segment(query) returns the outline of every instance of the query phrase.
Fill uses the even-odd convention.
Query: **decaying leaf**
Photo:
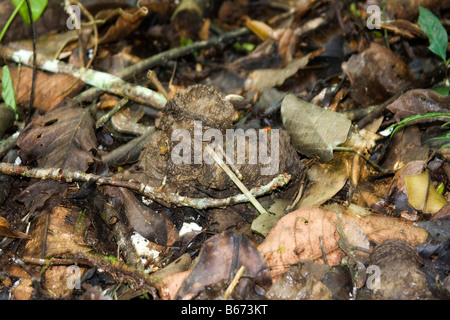
[[[316,163],[307,172],[308,179],[310,183],[300,201],[295,208],[298,209],[313,206],[318,206],[324,203],[331,198],[345,186],[348,178],[348,172],[346,164],[343,158],[344,154],[340,153],[331,161],[326,163]]]
[[[271,287],[265,294],[266,298],[273,300],[331,300],[331,291],[321,281],[329,269],[326,265],[316,263],[307,260],[305,261],[300,261],[290,267],[288,271],[279,277]]]
[[[297,151],[309,157],[318,157],[323,161],[329,161],[333,159],[333,148],[345,142],[347,139],[351,125],[351,121],[341,114],[323,109],[296,97],[294,94],[288,94],[283,100],[281,107],[281,114],[284,127],[287,129],[291,137],[292,144]]]
[[[396,171],[411,162],[428,162],[429,148],[427,145],[422,145],[421,140],[421,136],[419,128],[416,126],[409,126],[396,133],[392,139],[391,145],[383,163],[383,168],[390,170]]]
[[[436,92],[430,89],[414,89],[406,92],[389,105],[386,108],[394,114],[394,118],[397,122],[407,117],[420,114],[422,115],[427,113],[436,112],[450,112],[450,96],[443,96]]]
[[[194,299],[198,298],[217,299],[221,299],[225,290],[230,282],[233,278],[235,273],[241,266],[245,267],[244,274],[237,285],[234,289],[231,297],[234,299],[253,299],[260,298],[272,283],[270,276],[269,270],[264,259],[253,245],[246,237],[241,234],[233,234],[233,232],[227,232],[212,237],[204,242],[197,261],[190,273],[182,284],[176,296],[176,299]]]
[[[276,224],[276,222],[284,216],[284,210],[290,203],[290,201],[282,199],[275,199],[275,200],[271,207],[269,207],[267,211],[260,214],[257,218],[253,220],[251,227],[252,231],[265,237],[269,232],[272,227]]]
[[[432,8],[435,10],[441,10],[439,9],[448,5],[445,1],[435,0],[393,0],[386,2],[386,11],[392,14],[394,18],[401,19],[416,19],[419,13],[419,6],[423,6],[427,8]]]
[[[418,25],[407,20],[397,19],[399,20],[388,21],[381,23],[381,28],[385,29],[389,31],[410,39],[419,38],[426,38],[425,34]]]
[[[24,255],[32,257],[50,256],[68,253],[74,254],[78,252],[83,253],[90,251],[92,249],[83,241],[83,236],[74,232],[74,224],[69,222],[71,219],[67,218],[71,215],[78,215],[80,210],[76,208],[68,209],[60,206],[53,208],[49,215],[43,216],[38,219],[30,233],[33,238],[26,243]],[[45,247],[41,246],[45,242]]]
[[[11,298],[15,300],[29,300],[32,295],[34,290],[32,281],[30,275],[22,268],[16,264],[12,264],[5,266],[7,267],[3,270],[11,276],[19,278],[21,281],[11,288]]]
[[[0,236],[12,238],[25,239],[31,239],[31,236],[25,233],[11,229],[9,223],[4,217],[0,217]]]
[[[274,279],[287,270],[289,266],[302,259],[317,261],[322,261],[322,251],[320,245],[319,237],[323,238],[323,247],[326,253],[328,262],[331,266],[340,264],[344,254],[339,248],[338,243],[340,237],[337,231],[337,213],[314,207],[309,207],[292,212],[282,218],[270,232],[258,249],[264,256],[271,270],[271,274]],[[360,227],[355,229],[358,233],[357,237],[361,237],[361,230],[366,234],[367,240],[379,243],[387,239],[397,238],[406,240],[413,245],[425,242],[428,233],[420,228],[413,226],[411,222],[377,215],[360,217],[345,215],[342,221],[347,221],[348,225],[355,223]],[[347,239],[353,237],[350,227],[346,234]]]
[[[353,99],[364,106],[380,103],[384,101],[399,91],[406,87],[413,78],[413,76],[407,64],[389,49],[373,41],[369,48],[358,54],[352,56],[344,66],[344,70],[347,74],[351,83],[351,87],[350,94]]]
[[[172,222],[161,213],[156,212],[145,206],[142,202],[138,201],[130,190],[124,188],[120,188],[123,200],[126,216],[131,227],[142,236],[150,241],[160,245],[172,245],[177,237],[177,232],[175,227]]]
[[[66,98],[68,97],[72,97],[78,93],[83,86],[83,83],[77,82],[66,92],[64,92],[69,86],[73,84],[76,78],[71,75],[60,73],[50,75],[41,71],[37,71],[35,86],[35,94],[33,106],[43,111],[48,111],[52,109]],[[20,70],[16,67],[11,67],[11,76],[13,80],[15,90],[18,104],[25,104],[29,102],[31,87],[33,69],[26,67],[21,67]]]
[[[73,107],[71,103],[63,104],[59,107],[54,109],[41,116],[36,117],[22,132],[17,140],[17,144],[20,148],[19,154],[24,163],[29,163],[36,159],[40,167],[55,167],[83,171],[87,170],[89,164],[93,162],[93,154],[91,153],[96,147],[96,139],[94,129],[94,120],[89,109]]]
[[[308,53],[307,55],[297,58],[284,67],[280,69],[261,69],[251,72],[248,78],[245,82],[245,89],[249,91],[252,90],[257,91],[261,91],[266,88],[271,88],[283,84],[286,79],[296,74],[299,69],[305,67],[308,63],[310,59],[313,55]]]
[[[445,218],[438,219],[431,221],[423,221],[417,222],[413,225],[423,228],[428,231],[435,241],[439,242],[443,242],[448,240],[449,238],[450,240],[450,219],[447,218],[449,217],[443,217]]]
[[[144,114],[144,110],[140,109],[134,112],[128,108],[123,108],[116,113],[111,119],[111,122],[116,130],[123,133],[127,133],[131,134],[142,135],[148,128],[142,124],[138,123]]]
[[[409,203],[414,209],[422,211],[424,213],[433,214],[437,212],[445,205],[447,201],[442,195],[437,192],[432,183],[429,175],[428,171],[425,171],[420,174],[405,176],[405,183],[408,196]]]
[[[125,37],[134,31],[140,24],[144,18],[148,14],[148,10],[146,6],[138,8],[134,8],[127,10],[119,10],[119,17],[116,21],[114,25],[110,26],[106,33],[98,40],[99,44],[103,44],[112,42],[119,38]],[[113,12],[106,10],[99,13],[96,19],[104,19]]]

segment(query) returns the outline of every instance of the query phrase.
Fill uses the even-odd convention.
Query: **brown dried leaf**
[[[69,91],[62,93],[77,80],[71,75],[59,73],[49,75],[41,71],[37,71],[35,86],[35,95],[33,103],[33,106],[41,110],[46,112],[52,109],[67,97],[72,97],[80,91],[84,84],[79,81],[74,84]],[[24,105],[28,104],[30,97],[32,78],[32,68],[24,67],[19,68],[15,67],[11,67],[10,70],[14,85],[18,105],[19,104]]]
[[[142,124],[138,123],[144,114],[144,110],[140,109],[136,111],[133,111],[129,108],[123,108],[116,113],[111,119],[111,122],[116,130],[119,132],[133,134],[137,135],[141,135],[149,128]]]
[[[394,118],[397,122],[407,117],[419,114],[424,114],[434,112],[450,112],[450,96],[443,96],[432,90],[428,89],[414,89],[408,91],[403,94],[391,104],[387,106],[388,110],[395,114]]]
[[[395,18],[400,19],[404,19],[411,20],[416,19],[419,13],[419,6],[431,9],[438,10],[442,7],[448,7],[448,2],[440,0],[392,0],[387,2],[386,3],[386,12],[391,13]]]
[[[76,233],[74,229],[74,224],[69,222],[71,220],[66,218],[73,214],[78,214],[80,210],[77,208],[68,209],[63,207],[55,207],[49,214],[41,217],[36,221],[35,226],[31,232],[33,239],[26,243],[24,256],[39,257],[49,255],[60,255],[66,253],[76,254],[77,253],[86,253],[92,249],[83,241],[83,235]],[[44,242],[45,244],[45,248],[41,247]],[[47,218],[48,220],[48,227],[47,224]]]
[[[369,48],[357,55],[353,55],[343,67],[348,76],[351,83],[351,87],[350,94],[353,99],[364,106],[380,103],[384,101],[408,85],[413,78],[412,74],[405,62],[401,59],[389,49],[376,43],[372,42]]]
[[[83,171],[87,170],[89,164],[93,162],[93,154],[90,152],[96,148],[96,138],[94,130],[94,120],[88,108],[73,107],[71,103],[67,103],[41,116],[36,117],[22,132],[17,140],[17,144],[20,148],[19,154],[23,162],[28,163],[36,159],[40,167],[55,167],[67,169]]]
[[[316,163],[309,169],[307,173],[310,184],[295,209],[313,206],[318,206],[330,199],[344,187],[348,178],[348,172],[346,164],[343,158],[343,154],[338,154],[331,162],[325,163]]]
[[[133,32],[140,24],[144,18],[148,13],[148,9],[145,7],[138,8],[133,8],[126,10],[121,10],[119,17],[116,21],[99,40],[99,44],[103,44],[112,42],[120,38],[125,37]],[[111,13],[107,10],[103,12],[100,12],[96,18],[99,19],[105,18]]]
[[[262,69],[256,70],[250,73],[244,85],[247,91],[253,90],[257,91],[261,91],[266,88],[274,87],[283,84],[286,79],[296,74],[299,69],[305,67],[308,63],[312,55],[311,53],[304,56],[295,59],[283,68],[279,69]]]
[[[416,38],[417,37],[422,38],[426,38],[426,35],[418,25],[409,21],[405,20],[397,19],[399,20],[387,21],[385,23],[381,23],[381,28],[388,30],[388,31],[393,32],[407,38],[412,39]]]
[[[402,129],[394,135],[388,153],[384,162],[383,163],[383,168],[390,170],[397,171],[406,165],[411,162],[427,162],[429,158],[429,146],[421,144],[421,134],[419,128],[416,126],[407,126],[406,128]]]
[[[120,188],[127,218],[131,227],[142,236],[150,241],[160,245],[165,245],[169,246],[173,244],[178,236],[178,232],[173,224],[164,214],[156,212],[152,210],[136,199],[132,192],[124,188]]]
[[[232,232],[227,232],[212,237],[204,242],[197,261],[192,270],[182,284],[176,296],[176,299],[193,299],[203,294],[208,296],[207,287],[215,287],[214,292],[210,291],[209,294],[217,295],[209,298],[222,298],[221,292],[225,290],[235,273],[242,265],[246,268],[243,276],[234,290],[231,297],[234,299],[254,299],[260,296],[254,292],[257,286],[266,289],[272,284],[266,263],[258,251],[248,239],[241,234],[235,234]]]
[[[265,258],[271,270],[272,279],[276,278],[293,264],[300,260],[322,260],[322,251],[320,247],[319,236],[323,238],[323,246],[327,255],[327,259],[330,265],[339,265],[344,254],[338,247],[339,235],[337,231],[337,216],[334,212],[315,207],[300,209],[290,213],[281,219],[258,248]],[[355,216],[345,215],[342,220],[355,222],[365,234],[368,240],[380,243],[387,239],[397,238],[407,240],[413,245],[424,242],[427,237],[427,232],[420,228],[413,226],[411,222],[382,216],[367,216],[359,218]]]

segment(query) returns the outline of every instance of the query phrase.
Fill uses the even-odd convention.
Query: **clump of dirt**
[[[157,130],[153,135],[141,154],[140,160],[135,169],[145,175],[147,184],[157,187],[161,185],[162,181],[166,180],[165,191],[176,192],[188,196],[204,195],[204,190],[212,192],[217,196],[224,197],[235,194],[237,189],[234,184],[216,162],[210,157],[205,148],[209,143],[215,151],[220,144],[224,153],[230,147],[235,166],[242,175],[242,181],[249,189],[270,182],[273,178],[281,173],[289,173],[294,177],[299,175],[303,167],[296,152],[291,145],[289,135],[282,129],[260,130],[246,131],[233,129],[233,119],[235,112],[232,103],[220,92],[214,88],[203,85],[194,85],[177,93],[167,104],[163,115],[156,124]],[[238,160],[239,153],[243,157]],[[228,160],[224,161],[229,164]]]

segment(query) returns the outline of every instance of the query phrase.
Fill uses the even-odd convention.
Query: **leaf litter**
[[[448,18],[449,8],[439,2],[413,1],[406,11],[401,1],[388,2],[380,32],[366,27],[368,1],[359,1],[350,6],[343,2],[310,1],[255,4],[249,1],[219,2],[210,7],[203,1],[140,1],[140,8],[124,0],[108,7],[88,6],[87,20],[98,19],[97,27],[84,23],[78,37],[65,26],[67,17],[54,0],[36,23],[40,39],[38,50],[51,43],[52,49],[38,57],[38,70],[32,114],[25,108],[31,87],[32,69],[15,64],[14,50],[31,50],[31,42],[16,22],[1,45],[2,65],[8,61],[17,98],[17,118],[3,131],[2,172],[2,199],[0,214],[0,249],[8,255],[0,254],[0,294],[15,299],[151,299],[248,300],[449,299],[448,211],[449,147],[429,143],[449,130],[442,123],[448,110],[448,95],[444,95],[448,65],[438,64],[446,56],[436,39],[446,38],[442,29],[431,37],[428,28]],[[97,71],[125,78],[124,88],[106,89],[94,79]],[[442,115],[409,122],[390,136],[382,131],[408,117],[432,113]],[[48,67],[54,57],[66,62],[65,71],[73,74],[54,73]],[[244,152],[243,162],[229,161],[228,144]],[[81,287],[73,287],[60,279],[70,277],[76,265]],[[205,156],[211,149],[229,165],[227,173],[222,165]],[[144,77],[148,56],[160,56],[150,64],[155,77]],[[250,142],[253,133],[266,139],[264,146]],[[120,95],[126,97],[119,113],[112,114]],[[436,19],[423,13],[418,5],[433,8]],[[178,233],[187,222],[197,226],[186,234]],[[380,269],[381,288],[369,272]],[[39,22],[53,14],[55,24],[47,26]],[[200,151],[204,162],[196,163],[195,150]],[[79,67],[90,66],[86,77]],[[184,162],[173,159],[175,149]],[[22,279],[20,285],[12,286],[12,279]],[[234,129],[232,140],[223,139]],[[142,87],[150,98],[141,98]],[[258,203],[250,203],[250,191]],[[260,156],[252,162],[252,151]]]

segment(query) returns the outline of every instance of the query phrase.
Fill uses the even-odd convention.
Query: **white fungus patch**
[[[148,247],[149,241],[143,237],[139,234],[135,232],[131,237],[132,243],[135,248],[138,255],[142,257],[146,257],[151,259],[155,259],[159,256],[159,252],[155,250],[150,250]]]
[[[179,236],[181,236],[187,233],[192,232],[200,232],[202,229],[202,227],[197,224],[193,222],[190,223],[184,222],[180,231],[179,232]]]

